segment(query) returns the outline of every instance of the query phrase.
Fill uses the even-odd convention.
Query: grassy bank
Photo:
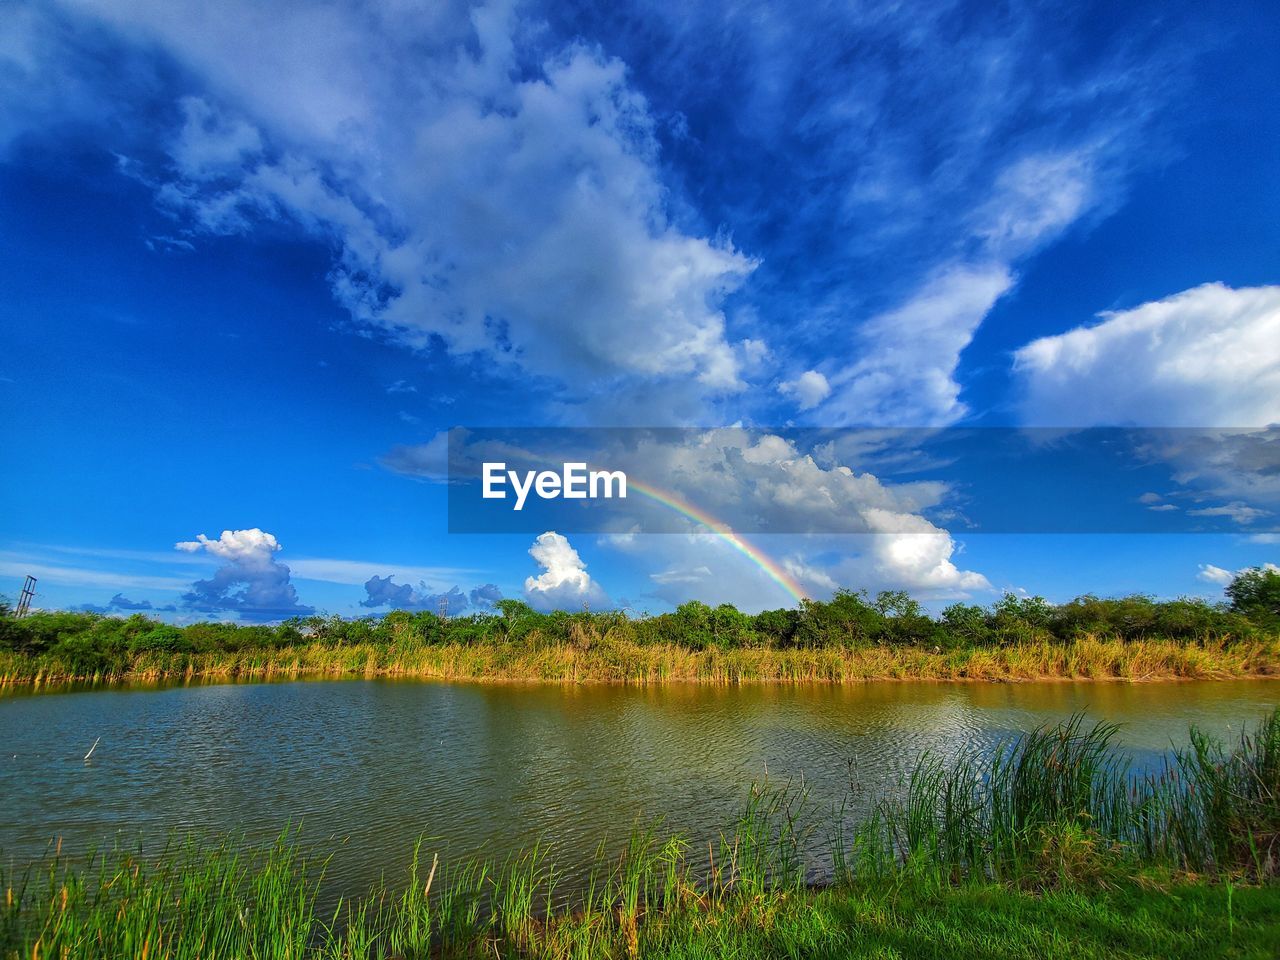
[[[694,682],[729,684],[748,682],[853,682],[879,680],[946,680],[1021,681],[1053,679],[1142,681],[1280,676],[1280,640],[1179,642],[1168,640],[1128,641],[1088,636],[1069,641],[1048,641],[942,651],[912,646],[872,646],[775,649],[769,648],[692,649],[677,644],[642,644],[623,638],[601,637],[585,645],[559,642],[446,643],[427,645],[370,643],[340,644],[318,640],[282,648],[255,648],[197,653],[135,651],[110,664],[88,668],[55,652],[39,655],[0,652],[0,683],[43,683],[76,680],[113,681],[185,678],[412,677],[456,680],[631,683]]]
[[[561,890],[547,857],[537,850],[508,861],[447,863],[419,849],[407,875],[320,916],[315,906],[320,867],[306,862],[290,838],[257,857],[240,856],[231,846],[186,845],[150,863],[119,854],[84,864],[53,857],[0,879],[0,950],[8,957],[143,957],[410,958],[434,956],[568,957],[1205,957],[1275,957],[1280,943],[1280,710],[1230,750],[1199,736],[1159,776],[1132,777],[1111,744],[1113,728],[1070,723],[1030,734],[991,753],[920,765],[901,794],[855,825],[810,818],[801,795],[787,789],[754,788],[739,821],[705,849],[656,831],[634,833],[618,855],[601,854],[589,880],[574,891]],[[813,829],[825,827],[831,843],[825,864],[806,863],[801,854]]]
[[[830,601],[804,601],[799,607],[746,614],[731,607],[690,602],[659,616],[636,616],[617,611],[539,612],[516,600],[499,600],[493,608],[456,618],[428,610],[401,610],[355,619],[315,616],[268,625],[205,622],[176,626],[139,614],[121,618],[82,611],[40,612],[18,619],[0,609],[0,682],[186,677],[409,676],[454,679],[653,683],[668,681],[736,682],[840,682],[885,679],[989,680],[1226,678],[1280,674],[1280,599],[1267,595],[1222,605],[1188,598],[1160,602],[1143,595],[1111,599],[1086,596],[1061,605],[1010,595],[987,607],[958,603],[933,616],[903,592],[885,592],[874,597],[840,590]],[[1259,583],[1280,598],[1280,573],[1258,573]]]

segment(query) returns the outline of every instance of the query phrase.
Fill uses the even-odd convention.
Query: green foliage
[[[1225,589],[1234,610],[1257,622],[1273,626],[1280,623],[1280,570],[1271,567],[1263,568],[1250,568],[1239,573]]]
[[[500,861],[478,858],[449,862],[415,847],[407,874],[344,897],[335,911],[322,915],[317,908],[322,877],[291,833],[263,852],[246,851],[238,841],[186,841],[151,857],[123,849],[73,860],[54,851],[22,868],[0,858],[0,957],[149,958],[268,957],[295,960],[485,957],[565,958],[860,957],[1203,957],[1274,958],[1280,938],[1280,884],[1275,882],[1280,764],[1279,710],[1231,750],[1200,737],[1162,776],[1129,776],[1107,725],[1088,727],[1081,718],[1026,734],[996,750],[926,761],[909,773],[902,798],[881,800],[844,841],[842,814],[826,822],[831,840],[826,858],[809,839],[817,833],[803,790],[767,782],[752,786],[741,814],[715,844],[704,846],[653,827],[633,829],[623,843],[603,843],[576,883],[554,868],[543,845]]]
[[[863,591],[839,590],[828,601],[804,600],[798,607],[745,614],[728,604],[713,606],[689,600],[667,614],[636,617],[620,612],[540,612],[518,599],[501,599],[493,611],[443,619],[434,610],[394,610],[383,615],[349,619],[338,616],[295,618],[273,625],[203,622],[174,627],[139,614],[124,618],[81,612],[38,612],[17,620],[10,613],[0,616],[0,648],[40,662],[44,658],[79,675],[126,673],[139,656],[233,654],[318,645],[336,650],[373,645],[403,652],[435,645],[511,645],[530,651],[558,645],[587,649],[608,636],[640,645],[664,644],[696,650],[897,647],[950,651],[1023,644],[1070,642],[1087,635],[1126,641],[1162,639],[1191,644],[1252,641],[1280,630],[1280,574],[1268,569],[1243,572],[1228,590],[1231,606],[1190,598],[1162,601],[1142,595],[1103,599],[1090,594],[1056,606],[1041,598],[1007,594],[990,606],[954,602],[934,617],[904,591],[884,591],[871,598]]]

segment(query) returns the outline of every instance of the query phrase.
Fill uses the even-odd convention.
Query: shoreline
[[[153,857],[119,844],[83,862],[55,847],[21,865],[0,864],[0,956],[164,956],[285,956],[306,960],[358,957],[519,956],[550,960],[712,956],[773,957],[990,956],[994,955],[1059,956],[1066,935],[1079,957],[1272,957],[1280,918],[1280,863],[1257,841],[1276,837],[1280,709],[1227,744],[1206,740],[1173,755],[1163,772],[1135,777],[1118,759],[1110,724],[1085,725],[1081,717],[1021,734],[995,754],[968,747],[946,767],[927,757],[857,820],[807,807],[804,785],[752,783],[738,816],[706,845],[655,820],[599,844],[572,881],[556,867],[554,847],[541,840],[498,859],[480,851],[453,859],[420,834],[406,863],[365,888],[344,884],[335,908],[321,901],[327,853],[312,849],[287,825],[271,847],[247,846],[236,835],[189,836]]]
[[[658,686],[668,684],[729,685],[832,685],[891,682],[982,683],[1090,682],[1159,683],[1193,680],[1280,680],[1280,638],[1239,642],[1209,641],[1199,644],[1157,640],[1125,641],[1087,637],[1064,643],[1047,642],[935,652],[913,647],[867,646],[788,649],[752,648],[695,650],[672,644],[645,645],[619,641],[600,643],[584,649],[568,644],[446,644],[405,647],[372,643],[335,645],[319,641],[294,647],[199,654],[144,653],[131,657],[127,665],[117,664],[97,670],[77,670],[55,658],[0,654],[0,688],[74,684],[120,684],[177,681],[260,681],[306,679],[410,679],[497,684]]]

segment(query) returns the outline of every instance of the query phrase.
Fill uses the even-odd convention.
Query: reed
[[[605,637],[585,648],[572,644],[519,642],[419,644],[336,644],[319,640],[286,648],[254,648],[204,653],[143,652],[124,656],[112,665],[88,672],[55,653],[32,655],[0,652],[0,684],[38,684],[74,681],[105,682],[186,679],[283,679],[307,677],[409,677],[477,681],[655,684],[669,682],[695,682],[726,685],[748,682],[789,683],[839,683],[894,680],[980,681],[1087,680],[1142,681],[1280,676],[1280,639],[1225,641],[1124,640],[1088,635],[1075,640],[941,651],[911,646],[835,646],[819,648],[713,648],[697,650],[675,644],[641,644],[624,638]]]
[[[1057,726],[1040,728],[986,754],[966,754],[948,766],[929,756],[912,771],[900,794],[881,802],[874,815],[857,833],[851,849],[839,852],[837,875],[854,876],[853,863],[878,874],[892,868],[916,869],[956,878],[1014,879],[1043,884],[1047,877],[1111,871],[1127,872],[1150,864],[1193,873],[1242,874],[1262,882],[1280,876],[1280,713],[1278,709],[1254,729],[1245,732],[1232,751],[1193,728],[1190,747],[1171,754],[1160,772],[1136,778],[1113,743],[1116,727],[1103,722],[1087,728],[1079,715]]]
[[[481,859],[426,863],[419,843],[398,893],[382,886],[321,915],[315,906],[324,866],[310,863],[288,831],[268,850],[248,855],[228,840],[210,846],[188,841],[150,859],[123,850],[75,861],[55,849],[25,869],[0,875],[0,956],[31,958],[397,958],[472,956],[567,958],[677,956],[992,956],[993,944],[1009,955],[1051,955],[1061,948],[1063,924],[1069,924],[1076,956],[1272,956],[1280,920],[1280,709],[1229,749],[1199,734],[1156,775],[1132,776],[1113,743],[1115,728],[1074,718],[980,753],[927,760],[909,774],[900,797],[883,800],[850,830],[835,816],[826,860],[806,857],[814,821],[802,786],[762,783],[751,788],[741,818],[705,851],[656,827],[635,830],[615,855],[602,844],[584,884],[562,895],[544,846],[499,863]]]

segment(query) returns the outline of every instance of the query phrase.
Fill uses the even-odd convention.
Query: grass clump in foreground
[[[1113,727],[1072,722],[1034,732],[990,753],[966,755],[950,766],[928,761],[913,771],[900,798],[882,800],[871,815],[846,829],[840,816],[829,825],[830,853],[825,865],[805,861],[812,828],[800,794],[785,788],[754,787],[742,816],[705,854],[679,837],[637,831],[617,857],[599,856],[588,880],[573,891],[560,891],[556,873],[540,849],[501,863],[473,860],[451,865],[415,853],[407,881],[343,903],[329,916],[317,912],[318,871],[309,867],[289,836],[257,857],[189,843],[150,865],[123,854],[78,865],[53,856],[1,882],[0,954],[9,957],[125,957],[420,958],[440,956],[570,957],[1276,957],[1280,949],[1280,719],[1278,710],[1230,750],[1199,735],[1157,775],[1133,777],[1112,744]]]

